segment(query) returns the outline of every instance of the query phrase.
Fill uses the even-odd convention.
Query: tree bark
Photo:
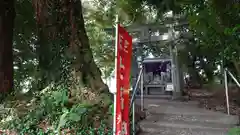
[[[90,46],[88,37],[86,33],[84,22],[84,19],[82,13],[82,8],[81,4],[71,3],[79,6],[75,6],[71,7],[71,11],[70,22],[72,26],[71,29],[72,34],[70,44],[70,50],[76,58],[74,62],[74,68],[76,72],[75,73],[81,76],[83,84],[95,90],[98,90],[106,88],[101,78],[101,73],[95,62],[93,58],[93,55]],[[77,15],[73,14],[77,12],[79,12],[79,16],[75,16]]]
[[[15,15],[14,0],[1,0],[0,3],[0,91],[3,92],[10,92],[13,88],[13,37],[14,21]]]
[[[38,85],[37,89],[40,90],[41,90],[48,86],[51,81],[53,81],[49,74],[51,70],[50,66],[51,64],[52,57],[51,57],[53,53],[51,51],[51,44],[49,44],[53,41],[49,31],[51,28],[56,27],[53,25],[49,26],[49,24],[51,24],[50,18],[51,20],[51,16],[48,15],[48,4],[47,0],[33,0],[33,4],[36,12],[36,25],[38,29],[37,30],[38,37],[38,41],[36,45],[36,49],[38,57],[38,61],[39,61],[38,65],[38,69],[40,72],[38,80]]]
[[[73,59],[73,75],[80,81],[83,86],[88,88],[98,95],[99,95],[100,101],[102,101],[106,102],[111,97],[107,86],[103,81],[101,77],[101,72],[99,68],[97,66],[93,58],[92,50],[91,50],[88,37],[86,32],[83,15],[82,12],[82,8],[81,1],[79,2],[75,1],[70,1],[70,10],[69,8],[70,14],[71,33],[70,42],[70,51],[75,59],[74,61]]]
[[[73,0],[68,0],[62,1],[56,0],[54,4],[58,5],[51,5],[50,9],[51,8],[58,8],[57,13],[53,14],[49,13],[46,16],[46,9],[49,12],[53,12],[41,6],[46,6],[46,0],[34,0],[34,7],[36,12],[37,20],[38,25],[46,28],[43,28],[45,33],[44,35],[50,35],[46,33],[51,32],[50,27],[45,27],[46,23],[51,24],[55,24],[57,36],[56,38],[61,38],[64,40],[69,40],[66,43],[68,42],[68,53],[72,59],[71,64],[71,81],[72,89],[79,90],[79,85],[83,86],[81,88],[85,88],[95,94],[100,101],[105,101],[110,98],[110,94],[107,85],[103,81],[101,77],[101,73],[95,62],[93,58],[92,50],[91,50],[88,37],[85,29],[84,18],[83,18],[81,1]],[[54,38],[50,37],[47,39],[48,43],[52,42]],[[55,23],[53,18],[61,18]],[[75,96],[76,93],[72,93],[72,96]],[[42,9],[45,9],[44,13]]]

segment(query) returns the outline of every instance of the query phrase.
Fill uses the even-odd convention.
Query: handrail
[[[139,82],[140,82],[143,71],[143,68],[141,68],[140,73],[139,73],[137,81],[134,87],[132,97],[131,96],[130,109],[131,109],[134,101],[135,99],[135,97],[137,90]]]
[[[227,72],[235,82],[238,86],[240,89],[240,84],[236,78],[237,77],[233,77],[235,76],[227,69],[225,69]]]
[[[130,111],[132,108],[132,127],[133,135],[135,135],[135,102],[134,104],[135,97],[139,83],[142,78],[143,70],[143,68],[141,68],[140,73],[139,73],[137,81],[134,87],[133,92],[131,99],[130,106]],[[141,94],[143,94],[142,92]]]
[[[227,75],[231,75],[230,76],[235,82],[238,86],[240,89],[240,84],[236,78],[237,77],[233,77],[235,76],[226,68],[225,67],[224,73],[225,87],[226,102],[227,106],[227,111],[228,115],[230,115],[230,111],[229,98],[228,84],[228,80]]]

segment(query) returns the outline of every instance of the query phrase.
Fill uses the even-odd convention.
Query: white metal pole
[[[229,102],[228,87],[227,76],[227,72],[228,71],[224,70],[224,74],[225,86],[225,92],[226,98],[227,110],[227,114],[230,115],[230,111]]]
[[[114,92],[114,106],[113,121],[113,135],[116,135],[116,102],[117,104],[116,100],[117,84],[117,53],[118,49],[117,51],[118,39],[118,27],[119,19],[118,15],[116,15],[116,19],[115,32],[115,79],[116,85],[115,89],[116,88]]]
[[[141,78],[141,84],[140,89],[141,87],[141,111],[144,111],[144,96],[143,98],[144,95],[143,86],[144,88],[143,83],[143,78],[144,80],[143,76],[144,72],[143,73],[142,71]],[[142,64],[142,70],[144,71],[144,68]]]

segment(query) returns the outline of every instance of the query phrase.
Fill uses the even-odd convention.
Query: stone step
[[[161,97],[157,96],[153,98],[149,97],[143,99],[144,101],[144,105],[147,106],[152,104],[159,105],[157,106],[161,105],[165,105],[178,106],[187,106],[192,107],[192,106],[196,107],[200,104],[198,102],[194,101],[187,101],[189,102],[181,101],[177,101],[169,99],[166,99],[169,97],[165,95],[164,97],[166,97],[165,99]],[[136,103],[139,104],[141,103],[141,99],[139,97],[135,99]]]
[[[192,132],[186,131],[174,131],[174,130],[170,132],[161,131],[163,132],[159,131],[160,132],[150,132],[152,133],[148,132],[142,132],[137,135],[228,135],[228,133],[224,132],[224,133],[217,131],[190,131]]]
[[[147,117],[145,121],[158,122],[165,121],[176,122],[174,123],[182,122],[196,124],[208,124],[208,126],[211,126],[212,124],[213,128],[216,124],[228,127],[230,127],[239,123],[239,121],[236,116],[220,115],[222,116],[216,115],[194,115],[180,114],[178,115],[170,113],[153,113],[149,112]]]
[[[143,95],[144,99],[158,99],[156,100],[162,99],[166,99],[171,100],[172,98],[172,96],[170,95],[164,95],[158,94],[160,95]],[[138,99],[142,98],[141,97],[141,95],[136,95],[135,97]]]
[[[150,99],[145,100],[144,105],[147,111],[147,115],[146,119],[140,122],[140,127],[143,132],[139,135],[198,135],[227,135],[228,131],[231,127],[235,127],[239,122],[238,116],[234,116],[225,114],[220,112],[216,112],[204,109],[198,107],[198,103],[194,102],[185,102],[175,101],[163,99]],[[140,102],[138,100],[137,104]]]
[[[226,129],[226,130],[236,125],[221,124],[211,123],[204,123],[196,121],[196,122],[177,121],[171,121],[167,120],[159,121],[154,121],[146,120],[142,122],[140,122],[141,127],[145,126],[148,127],[149,125],[153,125],[161,127],[162,126],[181,128],[185,128],[198,129]]]
[[[141,135],[227,135],[229,129],[225,128],[217,128],[201,127],[179,124],[170,123],[166,123],[162,122],[164,123],[144,123],[146,124],[141,123],[140,126],[143,132],[139,134]]]
[[[223,117],[223,116],[227,116],[226,114],[219,112],[212,111],[196,107],[197,106],[189,105],[181,105],[169,103],[163,104],[151,104],[149,103],[148,105],[144,105],[144,109],[145,108],[149,111],[147,112],[157,113],[174,114],[181,115],[179,114],[191,115],[215,115]]]

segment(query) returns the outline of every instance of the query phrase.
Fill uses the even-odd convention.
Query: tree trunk
[[[73,75],[80,81],[83,86],[88,88],[93,91],[92,92],[97,94],[100,101],[108,102],[108,99],[110,99],[110,95],[109,90],[107,86],[103,81],[101,77],[101,72],[99,68],[97,66],[93,58],[92,50],[91,50],[88,37],[85,28],[84,20],[82,12],[82,8],[81,1],[80,2],[76,2],[70,1],[70,19],[71,28],[70,47],[70,53],[71,51],[75,60],[73,60]]]
[[[93,58],[92,50],[91,50],[88,37],[85,28],[84,20],[82,12],[82,8],[81,1],[71,0],[59,1],[61,0],[57,0],[53,3],[57,5],[51,5],[50,9],[58,8],[54,14],[45,14],[47,9],[49,13],[53,11],[40,6],[48,6],[47,0],[35,0],[34,3],[38,24],[39,26],[43,27],[45,34],[43,35],[49,35],[48,33],[52,27],[45,27],[49,24],[55,24],[56,29],[55,33],[57,33],[57,37],[48,37],[48,43],[54,42],[54,38],[58,38],[63,40],[67,40],[67,42],[69,46],[67,51],[72,59],[71,64],[71,86],[73,87],[70,89],[76,92],[70,94],[75,97],[78,92],[75,90],[80,91],[82,89],[86,89],[92,93],[94,93],[95,97],[98,98],[99,102],[105,101],[109,101],[110,95],[107,85],[103,81],[101,77],[101,73],[95,62]],[[57,19],[54,20],[53,18],[59,18],[59,20]],[[45,9],[44,13],[42,9]]]
[[[53,41],[49,33],[51,33],[49,31],[53,26],[50,27],[47,25],[51,24],[50,17],[52,17],[48,15],[48,10],[47,1],[43,0],[33,0],[34,7],[36,12],[36,16],[37,24],[36,22],[37,27],[38,41],[36,45],[36,49],[38,57],[38,62],[39,60],[38,67],[38,71],[40,71],[40,73],[38,77],[38,85],[37,89],[40,90],[41,90],[48,86],[51,81],[52,81],[50,75],[51,70],[50,68],[52,57],[51,57],[53,53],[51,51],[51,44],[48,43],[54,42]]]
[[[13,88],[13,35],[14,23],[15,13],[14,4],[14,0],[1,0],[0,3],[0,91],[3,92],[10,92]]]

